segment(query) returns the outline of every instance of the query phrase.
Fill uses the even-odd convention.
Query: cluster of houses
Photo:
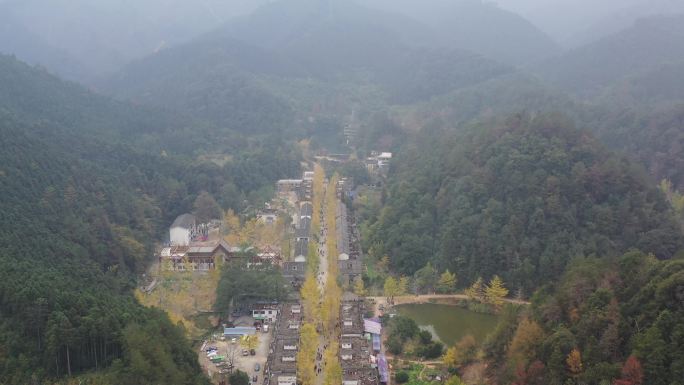
[[[304,201],[300,203],[298,214],[296,219],[297,223],[295,231],[294,244],[294,256],[293,260],[284,262],[282,266],[282,272],[286,281],[290,283],[293,287],[298,288],[305,279],[306,271],[306,261],[309,248],[309,244],[311,240],[311,224],[313,213],[313,204],[309,201]]]
[[[302,324],[302,306],[298,303],[291,303],[287,302],[279,306],[279,316],[274,323],[273,336],[269,349],[269,355],[264,370],[264,385],[297,385],[297,355],[299,348],[299,340],[300,328]]]
[[[386,358],[381,352],[381,337],[382,327],[378,318],[364,319],[364,302],[355,298],[343,300],[340,310],[341,319],[338,357],[342,367],[343,385],[372,385],[387,384],[389,379],[389,370]],[[273,324],[273,337],[270,343],[268,359],[264,368],[264,385],[297,385],[297,355],[300,343],[300,329],[303,322],[301,304],[297,302],[287,302],[279,305],[268,305],[261,307],[255,307],[252,311],[255,318]],[[226,328],[226,333],[232,336],[241,331]]]
[[[338,271],[343,282],[351,285],[357,277],[361,276],[363,272],[363,265],[362,254],[360,246],[360,237],[357,227],[354,222],[353,216],[348,215],[348,210],[345,204],[337,204],[336,222],[338,257]]]
[[[356,299],[342,301],[340,312],[341,316],[341,334],[339,344],[339,359],[342,367],[343,385],[370,385],[387,384],[389,375],[387,361],[381,351],[381,325],[379,319],[363,319],[364,307],[364,302]]]

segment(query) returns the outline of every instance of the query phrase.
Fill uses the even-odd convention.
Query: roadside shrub
[[[434,342],[429,344],[422,346],[418,349],[417,348],[416,354],[421,357],[428,359],[432,359],[437,358],[441,356],[443,351],[443,344],[440,342]]]
[[[398,355],[402,353],[403,349],[403,344],[400,338],[399,338],[395,336],[391,336],[387,341],[387,347],[389,352],[395,355]]]
[[[240,370],[237,370],[229,376],[229,381],[230,385],[249,385],[250,383],[250,379],[248,375],[244,372]]]
[[[429,331],[425,330],[419,332],[419,336],[421,344],[426,345],[432,342],[432,335]]]
[[[396,373],[395,378],[396,382],[402,384],[400,383],[404,383],[408,382],[409,378],[409,376],[407,372],[403,371],[400,371]]]

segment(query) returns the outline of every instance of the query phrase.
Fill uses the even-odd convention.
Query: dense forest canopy
[[[2,226],[0,248],[1,301],[0,340],[0,383],[25,383],[102,368],[102,382],[144,384],[160,381],[179,384],[204,383],[196,358],[180,330],[162,312],[143,308],[132,296],[136,274],[144,271],[152,253],[155,241],[161,239],[168,225],[176,215],[192,210],[194,198],[205,190],[214,195],[224,208],[240,209],[245,203],[262,189],[270,190],[274,180],[299,170],[299,157],[287,143],[254,137],[224,165],[193,159],[193,152],[183,152],[183,136],[166,136],[174,127],[159,113],[97,96],[74,84],[66,83],[8,57],[0,59],[1,100],[0,137],[4,149],[0,163]],[[138,140],[158,143],[159,152],[148,153]]]
[[[376,256],[388,255],[392,266],[402,273],[411,274],[428,262],[458,272],[464,285],[480,276],[489,277],[500,273],[512,285],[528,291],[561,275],[570,258],[583,255],[617,255],[633,247],[654,253],[660,258],[670,258],[684,245],[681,231],[665,199],[637,165],[607,151],[589,133],[574,128],[571,122],[557,115],[530,116],[524,114],[512,116],[505,121],[475,125],[462,135],[443,131],[423,132],[413,145],[406,147],[396,160],[390,179],[386,204],[367,233],[366,243]]]
[[[587,384],[677,384],[684,374],[684,326],[681,322],[683,313],[681,287],[684,282],[684,271],[681,259],[669,261],[659,261],[652,256],[634,250],[615,258],[579,258],[572,261],[559,281],[548,284],[534,295],[531,308],[504,318],[495,332],[485,344],[485,353],[493,364],[491,372],[503,383],[538,385],[546,384],[561,385],[573,378]],[[566,358],[575,355],[581,365],[575,373],[567,370]]]
[[[143,378],[166,378],[171,384],[203,383],[197,363],[180,331],[160,312],[146,309],[136,303],[131,294],[133,273],[143,268],[161,218],[160,208],[151,196],[139,193],[141,188],[149,191],[150,185],[135,177],[136,169],[120,170],[106,167],[106,163],[88,162],[79,158],[73,137],[65,143],[61,138],[43,133],[7,114],[3,114],[0,131],[2,140],[2,210],[4,217],[0,247],[1,302],[0,337],[0,382],[21,383],[111,366],[103,375],[116,383],[129,376],[133,383],[147,383]],[[174,372],[156,376],[154,366],[175,367]],[[139,330],[146,330],[147,345],[139,344]],[[153,347],[160,354],[152,357],[140,350]],[[128,155],[128,161],[134,161],[134,154],[115,149],[119,155]],[[136,362],[142,354],[144,362]],[[85,142],[78,145],[93,146]]]

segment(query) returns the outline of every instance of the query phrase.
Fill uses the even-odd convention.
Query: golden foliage
[[[583,370],[583,366],[580,352],[576,347],[567,355],[566,362],[568,370],[572,376],[576,376],[580,374]]]
[[[324,378],[324,385],[337,385],[341,384],[343,379],[342,374],[342,369],[339,361],[337,357],[338,349],[337,342],[331,342],[324,354],[325,369]]]
[[[489,285],[485,288],[485,295],[487,302],[491,303],[497,307],[503,306],[504,299],[509,293],[508,289],[505,288],[503,280],[496,274],[490,281]]]
[[[200,337],[205,331],[196,328],[193,318],[198,312],[212,310],[216,299],[216,289],[219,279],[218,271],[207,274],[192,272],[181,272],[165,271],[157,277],[158,283],[152,293],[144,293],[139,290],[135,290],[135,296],[141,304],[150,307],[157,307],[166,311],[174,324],[180,322],[185,327],[187,334],[191,337]]]
[[[511,360],[519,363],[526,362],[536,356],[536,352],[543,342],[545,337],[544,332],[537,322],[528,318],[524,318],[519,324],[508,348],[508,355]]]
[[[317,282],[314,274],[310,269],[307,273],[306,278],[300,290],[300,294],[302,299],[302,303],[304,310],[304,316],[307,322],[313,322],[319,318],[320,312],[319,306],[320,298],[320,294]]]
[[[357,276],[354,281],[354,285],[353,290],[355,294],[361,297],[366,296],[368,293],[365,287],[364,282],[361,276]]]

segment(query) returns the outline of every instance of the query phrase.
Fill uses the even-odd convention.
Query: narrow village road
[[[321,206],[321,213],[314,213],[314,215],[321,215],[318,249],[319,265],[319,270],[317,278],[320,292],[325,294],[325,287],[327,282],[329,266],[328,267],[327,248],[327,230],[326,225],[327,201],[323,198]],[[315,385],[323,385],[324,381],[323,360],[323,355],[328,342],[326,336],[321,334],[319,338],[319,343],[317,357],[317,375]],[[327,190],[327,186],[324,190],[324,196],[326,196],[325,191]]]
[[[319,235],[318,251],[319,261],[319,272],[317,278],[320,290],[323,291],[328,278],[328,269],[327,246],[327,230],[324,223],[325,215],[320,223],[322,223],[321,228]],[[325,211],[325,204],[324,206],[324,213]]]

